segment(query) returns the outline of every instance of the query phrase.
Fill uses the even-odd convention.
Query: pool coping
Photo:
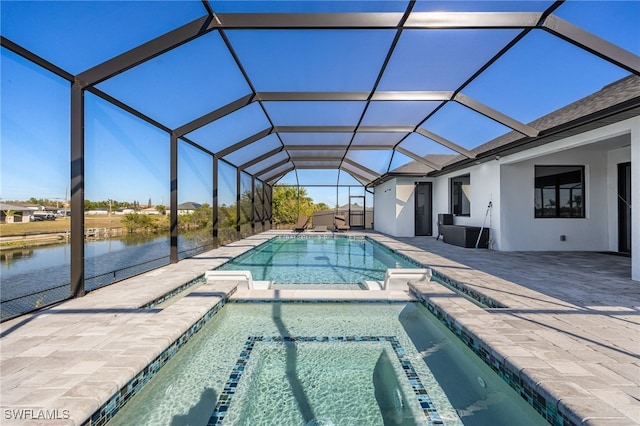
[[[409,286],[430,311],[530,403],[535,395],[540,397],[540,403],[530,404],[540,413],[540,406],[549,404],[546,415],[552,418],[551,424],[627,425],[640,424],[640,385],[640,366],[637,353],[628,355],[624,347],[607,349],[597,347],[597,341],[584,332],[585,328],[576,326],[576,321],[583,321],[586,326],[593,324],[605,330],[616,330],[616,319],[603,316],[596,323],[584,309],[511,282],[471,268],[437,254],[431,253],[381,234],[375,234],[370,237],[387,244],[394,249],[411,257],[455,281],[472,291],[498,301],[503,308],[481,308],[445,286],[429,283],[413,283]],[[634,370],[636,375],[635,381],[631,377]],[[606,369],[603,365],[610,365],[612,370]],[[588,367],[582,368],[578,361]]]
[[[460,315],[461,309],[474,316],[474,321],[485,322],[490,322],[495,326],[500,326],[499,321],[491,317],[491,312],[483,309],[477,310],[473,304],[456,295],[450,290],[431,283],[418,283],[410,282],[409,286],[428,310],[502,379],[546,420],[553,425],[575,425],[582,424],[582,417],[569,407],[563,407],[559,405],[560,400],[554,394],[553,390],[542,385],[538,379],[520,366],[512,362],[510,353],[516,353],[516,348],[511,347],[509,354],[491,345],[504,344],[476,323]],[[458,315],[453,315],[454,310]]]
[[[56,420],[51,424],[77,424],[87,420],[98,409],[203,316],[214,298],[189,296],[162,310],[154,309],[140,310],[140,306],[165,293],[168,287],[176,288],[218,264],[282,233],[272,231],[255,236],[93,292],[83,298],[71,300],[53,308],[5,322],[1,326],[2,334],[3,408],[67,408],[72,416]],[[538,336],[555,360],[536,360],[525,341],[517,345],[505,338],[504,328],[513,330],[516,321],[526,336],[531,333],[531,320],[523,319],[519,310],[532,306],[531,299],[536,307],[575,312],[576,308],[542,294],[464,266],[432,253],[426,252],[382,234],[367,232],[356,234],[369,236],[423,264],[437,265],[437,270],[504,303],[507,309],[481,309],[455,293],[442,297],[445,287],[439,286],[440,294],[438,302],[451,325],[463,324],[472,336],[485,339],[495,353],[494,359],[506,359],[514,368],[532,381],[549,400],[556,401],[559,411],[576,419],[576,424],[640,424],[637,402],[620,393],[618,382],[624,379],[624,370],[615,375],[590,363],[604,377],[585,377],[571,370],[572,365],[556,357],[566,354],[562,350],[585,347],[571,340],[569,349],[562,347],[563,334],[551,330]],[[636,382],[628,380],[622,384],[632,391],[639,389]],[[94,314],[79,322],[77,312]],[[190,306],[183,313],[177,308],[185,304]],[[123,358],[128,360],[125,367],[119,364]],[[160,279],[162,285],[148,285]],[[112,343],[120,346],[114,351],[111,347]],[[616,380],[615,387],[606,381]],[[446,308],[444,302],[454,303]],[[74,351],[67,347],[71,341]],[[61,368],[57,363],[68,363]],[[77,353],[87,354],[78,358]]]

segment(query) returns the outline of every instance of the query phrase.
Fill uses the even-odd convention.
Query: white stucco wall
[[[397,185],[396,188],[396,215],[397,221],[396,236],[407,237],[415,236],[415,198],[414,196],[416,179],[396,178]]]
[[[410,237],[415,235],[415,201],[414,197],[415,183],[418,182],[431,181],[428,179],[404,178],[396,178],[375,187],[374,218],[374,224],[375,230],[394,236],[401,237]]]
[[[454,224],[490,228],[491,249],[500,249],[500,162],[493,160],[459,171],[438,177],[434,184],[434,195],[433,199],[434,209],[434,230],[437,237],[437,213],[450,213],[450,179],[462,175],[469,174],[471,190],[471,211],[469,217],[458,216],[454,217]],[[490,201],[493,207],[488,208]]]
[[[396,180],[393,179],[374,188],[374,229],[378,231],[392,236],[396,236],[396,227],[397,223],[396,216],[395,200],[396,186]]]
[[[509,200],[509,205],[504,208],[502,220],[503,242],[502,250],[576,250],[617,251],[617,163],[632,161],[632,182],[637,182],[640,177],[640,116],[542,146],[518,153],[503,159],[504,164],[501,174],[502,196],[504,200]],[[532,164],[582,164],[586,166],[586,219],[548,219],[512,220],[511,212],[517,212],[518,205],[511,200],[518,200],[518,188],[525,184],[533,188],[533,176],[529,176],[530,182],[525,182],[522,175],[514,175],[514,169],[527,163]],[[640,230],[637,225],[632,231],[633,267],[640,270],[639,250],[633,248],[633,240],[640,246]],[[630,141],[631,146],[607,149],[606,140],[623,137]],[[523,239],[532,235],[531,244],[524,246],[522,241],[512,237],[515,231],[519,232]],[[640,196],[638,186],[634,184],[632,190],[632,200]],[[529,205],[532,206],[533,192],[528,190],[521,197],[530,196]],[[640,217],[634,215],[631,222],[639,224]],[[567,241],[561,243],[559,235],[567,235]],[[545,226],[538,225],[537,221],[548,222]],[[632,214],[638,214],[637,208]],[[554,243],[554,233],[557,237]]]
[[[454,224],[491,227],[492,248],[496,250],[515,251],[557,250],[618,251],[617,216],[617,164],[632,161],[632,204],[640,205],[640,146],[640,116],[627,120],[514,154],[434,178],[424,179],[433,183],[433,236],[437,237],[437,214],[450,212],[450,178],[469,174],[471,181],[471,213],[469,217],[454,217]],[[534,165],[585,165],[586,218],[577,219],[534,219]],[[414,236],[414,206],[413,195],[415,179],[392,179],[375,188],[375,229],[393,236]],[[640,224],[640,208],[634,208],[632,215],[632,279],[640,281]],[[606,141],[621,136],[629,139],[631,146],[616,145],[609,149]],[[493,204],[487,216],[488,202]],[[567,237],[561,242],[560,235]]]
[[[636,117],[631,124],[631,152],[632,174],[632,227],[632,279],[640,282],[640,208],[637,206],[640,206],[640,117]]]
[[[433,182],[432,194],[433,212],[433,224],[434,236],[438,237],[437,218],[438,214],[450,212],[449,203],[449,187],[448,178],[438,177]]]
[[[568,250],[605,251],[609,249],[608,226],[609,210],[607,202],[607,161],[602,152],[580,151],[571,151],[553,154],[514,164],[504,165],[502,169],[502,190],[503,212],[501,227],[503,232],[502,250],[526,250],[530,251],[543,250]],[[570,165],[585,166],[585,196],[586,218],[534,218],[534,165]],[[564,242],[559,238],[563,235],[567,238]]]

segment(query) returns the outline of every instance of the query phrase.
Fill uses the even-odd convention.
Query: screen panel
[[[250,89],[232,56],[217,32],[211,32],[139,65],[100,84],[97,87],[170,128],[176,128],[244,96],[250,93]]]
[[[154,2],[132,1],[3,1],[0,10],[0,20],[2,24],[2,35],[58,66],[73,74],[77,74],[196,19],[205,15],[206,10],[200,1],[172,1]]]
[[[597,91],[606,85],[626,76],[628,72],[599,58],[548,33],[536,30],[526,36],[476,79],[464,90],[464,94],[510,116],[523,123],[529,123],[534,120]]]
[[[226,31],[232,45],[245,69],[252,77],[252,82],[257,92],[267,92],[290,91],[294,92],[323,91],[371,91],[395,34],[394,30],[287,30],[230,30]]]

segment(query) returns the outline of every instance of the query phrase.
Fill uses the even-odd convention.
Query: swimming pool
[[[240,425],[380,425],[387,424],[416,425],[443,424],[450,425],[492,425],[499,424],[542,425],[546,422],[501,379],[443,326],[419,302],[397,303],[228,303],[188,342],[109,423],[115,425],[209,424]]]
[[[364,281],[383,281],[387,268],[419,268],[417,264],[395,253],[381,244],[367,238],[358,237],[335,236],[337,237],[276,237],[217,268],[221,270],[249,270],[254,280],[273,281],[275,288],[286,288],[286,284],[358,284]]]

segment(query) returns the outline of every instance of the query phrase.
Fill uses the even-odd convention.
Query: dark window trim
[[[536,168],[549,168],[570,167],[580,169],[581,179],[582,201],[582,214],[579,216],[560,216],[560,204],[556,201],[556,214],[553,216],[538,216],[537,211],[534,204],[534,219],[582,219],[586,218],[586,184],[585,165],[572,165],[568,164],[560,165],[554,164],[556,165],[534,165],[534,191],[538,190],[536,183]],[[560,185],[556,181],[555,188],[555,199],[560,200]],[[554,177],[559,175],[550,175]]]
[[[471,216],[470,212],[471,208],[471,201],[469,198],[469,213],[456,213],[454,208],[455,204],[454,193],[454,181],[457,179],[467,177],[469,178],[469,186],[471,180],[470,173],[460,175],[456,176],[449,179],[450,204],[450,211],[454,216],[461,217],[469,217]],[[462,202],[462,196],[463,194],[461,187],[458,193],[458,200],[461,205]]]

